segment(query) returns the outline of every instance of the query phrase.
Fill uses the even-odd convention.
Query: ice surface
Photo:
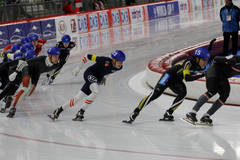
[[[109,77],[106,86],[102,87],[99,94],[94,103],[90,106],[85,115],[86,119],[82,122],[74,122],[71,120],[75,115],[80,107],[79,105],[63,112],[57,121],[53,122],[47,116],[55,109],[75,95],[80,89],[84,82],[82,76],[83,70],[78,77],[73,77],[71,74],[72,69],[76,66],[80,59],[77,55],[72,56],[56,79],[54,85],[48,86],[43,86],[39,85],[34,93],[31,97],[27,97],[23,103],[18,106],[15,118],[11,119],[6,118],[6,114],[1,114],[0,119],[0,160],[7,160],[111,160],[211,160],[227,159],[231,160],[240,159],[240,140],[239,107],[223,106],[213,117],[214,127],[193,127],[182,122],[178,119],[183,116],[191,109],[195,102],[186,100],[176,111],[174,114],[176,122],[159,122],[158,119],[162,117],[165,111],[172,103],[173,97],[163,95],[143,110],[140,115],[132,125],[127,125],[120,122],[127,118],[143,97],[151,91],[142,84],[142,74],[137,74],[144,71],[148,62],[153,58],[162,54],[173,51],[204,41],[221,36],[221,24],[218,18],[214,19],[207,19],[199,21],[186,22],[177,24],[182,27],[174,27],[172,23],[169,24],[172,29],[162,30],[153,34],[149,37],[131,42],[119,44],[95,50],[98,55],[103,55],[107,56],[113,49],[122,49],[127,55],[127,60],[122,71],[117,72]],[[198,118],[209,108],[211,104],[206,104],[200,112]],[[159,21],[155,20],[156,23],[161,24],[163,20]]]

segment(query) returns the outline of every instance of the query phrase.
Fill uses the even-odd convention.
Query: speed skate
[[[213,124],[211,123],[198,122],[194,122],[185,117],[179,119],[182,120],[184,122],[193,126],[213,126]]]

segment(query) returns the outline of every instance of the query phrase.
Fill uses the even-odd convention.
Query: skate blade
[[[15,116],[9,115],[5,116],[8,118],[13,118]]]
[[[185,117],[179,119],[182,120],[184,122],[193,126],[196,126],[196,123],[191,121]]]
[[[83,121],[83,119],[74,119],[76,118],[72,119],[72,121]]]
[[[1,109],[0,112],[1,113],[5,113],[6,110]]]
[[[163,119],[159,119],[159,121],[166,121],[171,122],[175,120],[173,118],[172,120],[161,118]]]
[[[211,123],[212,124],[208,123],[198,122],[200,123],[196,123],[196,125],[203,126],[210,126],[210,127],[214,125]]]
[[[54,121],[55,121],[55,118],[50,115],[47,116]]]
[[[132,124],[132,122],[127,120],[123,120],[122,122],[128,124]]]

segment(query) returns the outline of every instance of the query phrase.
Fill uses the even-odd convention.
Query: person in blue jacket
[[[232,37],[232,54],[235,55],[237,54],[238,44],[238,33],[239,29],[240,13],[240,9],[236,6],[233,4],[232,0],[225,0],[225,6],[221,8],[220,13],[220,17],[222,22],[222,26],[224,41],[223,51],[223,55],[226,56],[228,55],[229,44],[230,36]]]

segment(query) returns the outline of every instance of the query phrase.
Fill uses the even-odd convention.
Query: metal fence
[[[18,20],[27,19],[25,18],[41,17],[54,15],[63,14],[63,13],[62,9],[65,3],[69,1],[65,0],[22,0],[20,3],[16,4],[4,4],[0,5],[0,22],[4,22]],[[111,8],[124,6],[131,5],[146,3],[160,1],[164,1],[162,0],[103,0],[106,9],[107,8]],[[83,4],[82,11],[89,11],[93,10],[93,0],[82,0]],[[73,10],[75,7],[74,3],[71,4],[73,4]],[[73,0],[71,1],[73,2],[75,1]]]

